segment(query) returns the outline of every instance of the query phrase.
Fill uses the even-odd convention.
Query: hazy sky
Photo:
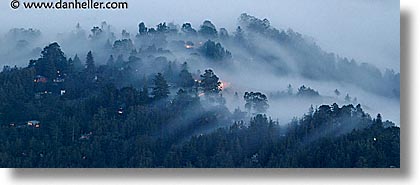
[[[399,1],[395,0],[289,0],[182,0],[127,0],[130,6],[128,10],[39,10],[12,10],[9,5],[10,0],[0,0],[0,33],[4,33],[12,27],[37,28],[46,33],[53,33],[62,32],[73,28],[77,22],[80,22],[83,28],[87,29],[105,20],[119,29],[125,28],[131,32],[135,32],[140,21],[145,21],[148,26],[153,26],[163,21],[179,23],[187,21],[192,22],[194,27],[198,27],[204,19],[210,19],[219,27],[225,27],[232,31],[240,14],[245,12],[260,18],[268,18],[276,28],[291,28],[306,35],[313,37],[324,50],[331,51],[350,58],[354,58],[359,62],[367,62],[375,65],[382,69],[386,67],[399,71],[400,67],[400,24]]]

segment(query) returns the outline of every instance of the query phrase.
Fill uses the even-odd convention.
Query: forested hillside
[[[150,29],[142,21],[135,36],[124,30],[118,39],[106,23],[92,28],[88,38],[80,27],[62,40],[63,47],[56,41],[39,50],[41,56],[28,59],[28,66],[5,66],[0,74],[0,167],[65,167],[130,167],[206,167],[283,167],[378,167],[383,168],[400,167],[400,129],[393,122],[382,119],[381,112],[376,112],[373,119],[365,110],[365,103],[357,99],[369,99],[369,97],[350,97],[351,88],[339,91],[340,86],[327,86],[332,95],[323,94],[307,85],[315,82],[349,85],[369,94],[393,101],[399,101],[399,73],[389,70],[383,73],[375,67],[367,64],[361,64],[322,50],[314,43],[292,30],[284,31],[272,27],[267,19],[261,20],[243,13],[239,19],[239,25],[233,34],[222,28],[218,31],[211,21],[205,21],[197,31],[188,22],[179,27],[173,24],[162,23]],[[22,45],[19,50],[25,53],[40,33],[34,30],[14,29],[9,34]],[[300,77],[292,80],[299,88],[295,91],[290,83],[285,91],[280,91],[277,86],[270,90],[258,86],[265,83],[289,80],[296,75]],[[298,115],[277,109],[278,106],[292,109],[297,101],[308,109],[307,113]],[[278,112],[295,118],[279,122]],[[255,82],[247,80],[250,76],[259,80]],[[326,100],[338,103],[325,104]],[[271,73],[276,79],[268,78]]]

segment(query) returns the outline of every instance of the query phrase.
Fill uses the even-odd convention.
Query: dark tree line
[[[174,148],[171,154],[166,161],[167,167],[215,167],[282,168],[362,168],[370,167],[389,168],[400,166],[400,158],[399,149],[400,135],[399,128],[381,120],[380,114],[376,119],[372,119],[357,106],[356,108],[351,105],[340,108],[335,105],[331,106],[326,105],[285,126],[279,124],[263,115],[258,115],[250,120],[250,124],[246,125],[242,122],[237,122],[228,128],[220,129],[208,135],[195,136],[189,141],[178,148]]]

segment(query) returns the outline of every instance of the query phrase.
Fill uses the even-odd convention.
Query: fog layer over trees
[[[260,19],[244,13],[238,19],[236,30],[221,28],[205,19],[200,27],[195,28],[188,22],[180,24],[163,22],[154,26],[141,21],[135,34],[125,30],[117,31],[105,22],[86,30],[78,25],[70,32],[61,34],[59,38],[45,46],[40,47],[42,33],[35,29],[12,29],[2,42],[3,60],[27,60],[27,67],[5,66],[0,74],[0,118],[2,143],[1,166],[18,167],[399,167],[399,128],[394,125],[399,122],[400,73],[389,69],[382,71],[375,66],[322,50],[311,38],[289,29],[285,30],[273,27],[268,19]],[[304,157],[316,153],[312,158]],[[324,159],[325,154],[331,158]]]

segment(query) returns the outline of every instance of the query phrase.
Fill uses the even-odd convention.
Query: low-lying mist
[[[180,66],[183,62],[187,62],[192,73],[212,68],[223,84],[222,91],[223,96],[226,100],[226,105],[232,113],[236,108],[245,109],[243,97],[245,92],[261,92],[268,96],[269,107],[267,113],[271,118],[285,124],[289,122],[295,117],[299,117],[306,113],[311,106],[316,107],[325,104],[361,104],[365,111],[374,116],[379,113],[385,118],[399,124],[400,109],[399,92],[399,71],[388,70],[385,74],[375,66],[360,63],[331,53],[325,52],[310,38],[292,30],[279,30],[270,25],[268,19],[261,20],[243,13],[239,20],[238,29],[226,31],[218,28],[210,22],[209,28],[216,31],[215,35],[205,35],[199,34],[191,27],[195,34],[189,33],[184,26],[174,23],[165,24],[163,29],[169,30],[163,35],[150,36],[142,38],[141,33],[136,33],[120,30],[104,22],[89,29],[84,29],[78,24],[73,30],[57,34],[52,36],[35,29],[12,29],[0,41],[1,64],[12,66],[26,66],[30,59],[38,58],[41,48],[52,42],[58,42],[68,58],[72,58],[77,54],[83,61],[87,51],[92,51],[97,64],[106,64],[112,54],[115,59],[127,61],[130,56],[138,57],[142,64],[133,64],[139,76],[131,78],[140,78],[144,76],[153,75],[164,70],[164,65],[169,62],[174,66]],[[309,87],[320,94],[314,97],[298,96],[298,89],[302,86]],[[220,44],[221,48],[215,48],[215,53],[207,53],[201,49],[209,41]]]
[[[245,91],[258,91],[267,94],[270,107],[268,109],[267,115],[270,115],[274,121],[278,119],[280,124],[287,124],[295,117],[300,117],[308,112],[311,106],[315,108],[325,104],[330,105],[336,103],[340,106],[350,104],[361,104],[363,109],[373,117],[379,113],[383,115],[384,120],[389,120],[399,125],[400,123],[400,103],[399,99],[393,99],[379,96],[361,89],[356,86],[342,83],[330,82],[322,82],[305,79],[298,77],[279,77],[273,74],[267,74],[265,70],[258,71],[246,69],[242,69],[240,73],[233,73],[229,71],[222,71],[218,74],[223,82],[229,85],[223,91],[224,97],[228,100],[226,104],[231,111],[239,107],[244,111],[244,102],[242,97]],[[275,95],[280,92],[286,92],[290,84],[295,95],[300,87],[303,85],[310,87],[319,92],[320,97],[297,97],[294,95],[277,98]],[[238,92],[240,97],[239,103],[234,96],[234,92]],[[350,101],[346,101],[347,94],[351,97]],[[339,91],[340,95],[335,94],[335,88]]]

